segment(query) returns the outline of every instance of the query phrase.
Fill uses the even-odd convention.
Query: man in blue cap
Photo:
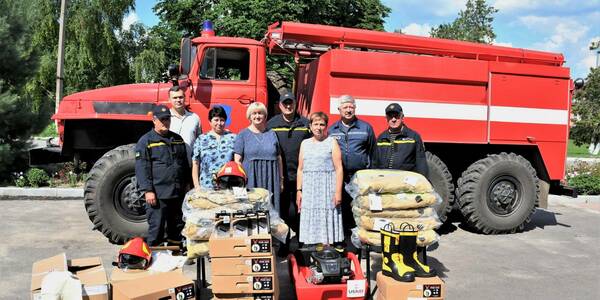
[[[167,241],[172,244],[177,244],[181,242],[181,233],[183,225],[181,206],[188,182],[190,172],[187,157],[186,146],[182,137],[170,131],[171,114],[169,108],[163,105],[153,107],[152,114],[153,129],[140,138],[135,148],[135,171],[139,190],[144,193],[147,208],[148,234],[146,238],[148,245],[153,246],[160,244],[163,240],[166,224]]]
[[[404,117],[402,107],[397,103],[391,103],[386,107],[385,112],[388,125],[387,129],[379,135],[373,155],[373,161],[372,168],[383,169],[394,169],[418,172],[428,178],[428,167],[426,159],[424,144],[419,134],[405,125],[403,121]]]

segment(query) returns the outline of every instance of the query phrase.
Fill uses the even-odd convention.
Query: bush
[[[567,167],[567,174],[566,178],[568,182],[569,186],[574,187],[578,194],[585,195],[596,195],[600,194],[600,163],[589,162],[581,161],[576,161],[575,163]]]
[[[33,187],[37,187],[47,185],[49,182],[50,178],[47,173],[43,170],[38,168],[32,168],[27,172],[26,177],[29,184]]]
[[[574,187],[578,194],[587,195],[596,195],[600,194],[600,176],[589,174],[578,175],[573,177],[568,180],[570,186]]]

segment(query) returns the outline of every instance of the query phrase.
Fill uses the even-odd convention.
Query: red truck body
[[[406,124],[421,134],[427,149],[441,161],[437,163],[439,178],[431,180],[440,189],[449,209],[453,204],[455,183],[457,198],[472,198],[471,193],[485,193],[485,184],[492,184],[487,189],[488,204],[499,218],[509,218],[522,205],[497,195],[507,195],[515,199],[526,194],[527,187],[533,185],[531,205],[543,206],[549,187],[558,187],[564,178],[573,85],[568,68],[563,67],[564,57],[560,54],[465,42],[321,25],[284,22],[269,27],[264,39],[260,42],[243,38],[204,36],[195,38],[182,47],[181,77],[176,81],[184,90],[189,108],[200,116],[207,132],[207,111],[214,105],[223,105],[230,116],[226,126],[234,133],[249,125],[245,115],[247,106],[254,101],[266,103],[270,114],[274,113],[276,95],[269,88],[266,69],[266,54],[294,56],[297,65],[294,88],[298,101],[298,110],[303,116],[320,110],[329,114],[332,122],[340,119],[336,103],[341,95],[350,94],[356,99],[358,116],[371,124],[377,135],[387,128],[384,109],[391,102],[400,103],[404,110]],[[123,85],[72,94],[63,99],[53,119],[57,121],[63,156],[81,155],[93,162],[109,150],[119,146],[135,143],[150,127],[148,112],[155,105],[168,103],[168,90],[173,83]],[[523,165],[527,176],[514,175],[489,175],[489,182],[466,183],[458,179],[491,164],[496,160],[513,161],[506,164]],[[469,221],[484,232],[504,232],[511,229],[500,223],[478,227],[478,216]],[[113,235],[97,225],[112,241],[122,241],[128,232]],[[94,203],[103,200],[90,191],[88,212],[95,209]],[[469,206],[475,200],[464,200],[460,205]],[[521,181],[526,177],[531,179],[529,186]],[[121,206],[131,209],[131,200]],[[463,212],[468,214],[473,208],[467,207]],[[93,223],[100,223],[89,213]],[[525,217],[515,217],[522,224]],[[112,195],[113,199],[128,197]],[[479,179],[486,177],[478,173]]]

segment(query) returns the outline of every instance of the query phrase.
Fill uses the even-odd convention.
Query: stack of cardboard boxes
[[[81,283],[82,295],[84,300],[152,300],[157,299],[190,300],[196,300],[194,282],[183,275],[182,269],[161,273],[153,273],[147,270],[131,270],[125,271],[115,267],[112,271],[110,285],[100,257],[93,257],[68,260],[65,253],[35,262],[32,267],[31,300],[41,299],[42,282],[45,276],[51,272],[70,271]]]
[[[404,299],[416,299],[439,300],[443,300],[445,296],[445,283],[437,276],[428,278],[416,277],[414,282],[403,282],[397,281],[390,277],[386,276],[381,272],[376,275],[376,279],[378,290],[376,299],[379,300]]]
[[[218,216],[216,229],[209,240],[209,251],[211,259],[212,283],[212,290],[215,300],[225,299],[232,300],[278,300],[279,292],[276,269],[276,261],[273,256],[271,236],[269,232],[268,214],[260,212],[250,212],[244,213],[240,212],[232,215],[224,214]]]

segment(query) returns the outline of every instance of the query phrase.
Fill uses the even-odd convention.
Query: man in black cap
[[[373,155],[373,161],[372,168],[381,169],[394,169],[418,172],[428,178],[428,169],[423,142],[419,134],[405,125],[403,121],[404,117],[402,107],[397,103],[392,103],[387,106],[385,110],[388,125],[388,129],[383,132],[379,135]]]
[[[284,93],[279,100],[279,107],[281,114],[275,116],[268,121],[267,128],[275,132],[282,150],[282,157],[284,168],[283,176],[284,182],[284,189],[281,195],[281,201],[280,214],[283,220],[296,232],[298,232],[299,222],[298,210],[296,206],[296,179],[298,163],[298,159],[301,142],[311,136],[308,119],[296,113],[296,100],[293,94],[289,93]]]
[[[164,236],[166,223],[167,243],[176,244],[181,242],[181,233],[183,226],[181,206],[188,182],[190,172],[188,162],[185,142],[180,135],[169,131],[171,116],[170,109],[163,105],[153,107],[152,114],[153,129],[140,138],[135,148],[135,171],[139,190],[143,192],[145,197],[147,210],[147,219],[149,226],[147,238],[147,242],[151,247],[160,244]]]

